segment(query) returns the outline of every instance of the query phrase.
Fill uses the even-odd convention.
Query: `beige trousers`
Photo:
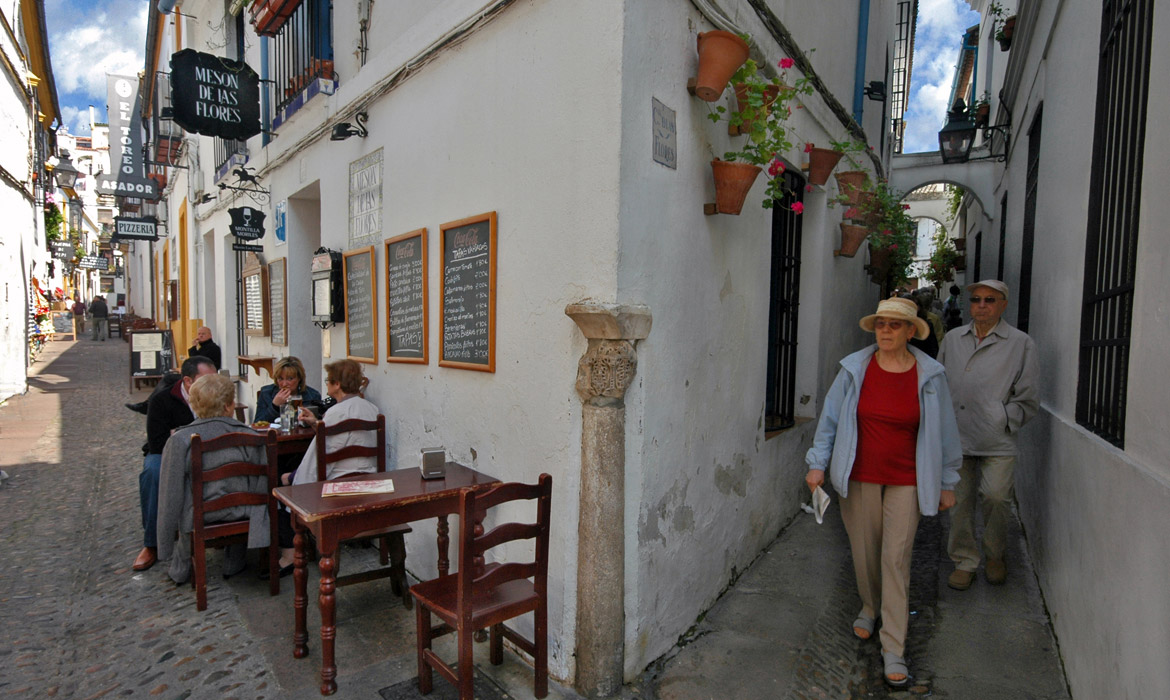
[[[982,510],[984,520],[983,553],[989,559],[1003,559],[1006,547],[1007,528],[1014,492],[1014,474],[1015,456],[964,457],[960,471],[960,481],[955,490],[956,503],[951,512],[951,525],[948,543],[948,552],[957,569],[974,573],[980,561],[980,551],[975,538],[975,506],[977,495],[983,497]]]
[[[883,650],[903,657],[909,618],[908,604],[911,554],[919,516],[917,488],[913,486],[886,486],[850,480],[848,498],[839,498],[841,513],[849,538],[859,594],[863,605],[861,614],[871,618],[881,617],[880,641]]]

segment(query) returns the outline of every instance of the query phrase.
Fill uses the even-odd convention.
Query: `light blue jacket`
[[[962,460],[962,450],[952,402],[943,366],[915,348],[908,347],[918,361],[920,422],[916,448],[917,488],[920,512],[926,516],[937,515],[941,489],[953,490],[959,481],[959,470]],[[869,363],[877,348],[876,344],[845,357],[840,363],[842,367],[827,394],[812,446],[804,458],[810,469],[820,469],[828,472],[830,481],[839,495],[847,497],[849,477],[855,460],[857,441],[857,413],[860,389]]]

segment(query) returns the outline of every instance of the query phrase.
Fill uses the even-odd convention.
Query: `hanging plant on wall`
[[[941,226],[933,239],[933,251],[927,265],[925,277],[938,289],[943,289],[948,282],[954,279],[955,271],[964,257],[954,246],[946,230]]]
[[[872,191],[873,197],[867,199],[863,213],[870,226],[871,279],[883,286],[883,296],[909,281],[909,273],[916,244],[916,223],[905,213],[910,205],[901,203],[901,194],[891,190],[887,182],[878,182]]]
[[[747,139],[738,150],[726,152],[723,160],[712,161],[713,170],[726,169],[718,164],[737,163],[740,171],[753,169],[752,182],[761,168],[767,167],[768,182],[763,203],[763,208],[770,208],[787,194],[781,175],[786,169],[782,158],[793,146],[786,121],[796,109],[800,109],[798,96],[812,94],[813,88],[808,78],[800,77],[790,82],[787,71],[795,64],[792,58],[784,58],[778,62],[779,74],[770,78],[764,75],[754,60],[749,59],[733,76],[731,82],[735,87],[739,107],[733,111],[721,104],[712,107],[708,117],[715,123],[728,122],[730,132],[746,135]],[[792,210],[799,215],[803,210],[803,205],[794,202]],[[720,201],[719,212],[738,213],[738,208],[733,212],[727,211]]]

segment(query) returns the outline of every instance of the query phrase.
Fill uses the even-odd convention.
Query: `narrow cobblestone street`
[[[291,658],[292,579],[284,579],[280,596],[272,597],[255,575],[255,560],[243,575],[221,580],[219,553],[209,556],[209,610],[198,613],[190,586],[173,586],[160,565],[138,574],[129,567],[142,542],[137,487],[145,420],[121,404],[146,397],[148,389],[128,394],[126,343],[85,341],[50,343],[31,373],[29,392],[0,405],[0,466],[11,476],[0,489],[0,698],[319,698],[319,645],[316,638],[315,571],[310,571],[310,655],[304,660]],[[1068,696],[1057,645],[1015,523],[1008,559],[1014,565],[1007,586],[991,587],[980,576],[972,590],[960,593],[946,588],[945,519],[924,517],[915,546],[908,656],[915,683],[909,690],[891,694],[883,685],[878,644],[856,641],[847,630],[858,605],[843,529],[833,506],[822,527],[802,513],[698,622],[674,650],[622,691],[622,699],[817,698],[921,697],[1065,700]],[[338,591],[338,698],[421,698],[415,686],[414,618],[390,592],[388,580]],[[515,654],[507,653],[503,667],[490,667],[485,648],[477,651],[477,698],[531,698],[531,670]],[[357,569],[377,560],[372,551],[346,551],[346,566]],[[454,698],[453,689],[439,678],[431,698]],[[551,698],[578,698],[576,694],[553,683]],[[436,647],[448,658],[454,657],[448,639]]]

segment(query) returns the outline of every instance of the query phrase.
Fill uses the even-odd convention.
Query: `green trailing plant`
[[[60,210],[54,203],[46,203],[43,215],[47,241],[56,241],[61,239],[62,234],[61,227],[63,220]]]
[[[932,240],[933,250],[926,267],[925,276],[937,289],[944,289],[947,282],[953,280],[957,264],[963,257],[954,246],[945,228],[940,227]]]
[[[965,195],[964,190],[960,187],[950,185],[946,185],[947,210],[948,218],[952,222],[957,219]]]
[[[987,16],[992,20],[992,30],[994,34],[994,38],[998,41],[1003,41],[1004,8],[997,2],[991,2],[987,11]]]
[[[889,288],[894,288],[908,282],[910,269],[916,245],[916,224],[906,212],[910,205],[901,203],[902,194],[892,190],[886,182],[880,181],[872,190],[873,196],[860,208],[870,228],[869,241],[871,246],[882,254],[885,261],[885,269],[881,270]]]
[[[724,160],[747,163],[766,168],[768,179],[763,206],[769,209],[788,194],[781,177],[785,169],[783,157],[793,146],[787,120],[795,109],[800,109],[799,96],[813,94],[812,82],[803,76],[789,82],[787,70],[796,63],[790,58],[783,58],[778,63],[779,73],[773,77],[765,76],[756,62],[750,58],[730,79],[739,97],[739,108],[732,110],[720,104],[711,106],[708,118],[716,123],[725,121],[748,138],[739,149],[724,153]],[[803,212],[803,206],[796,202],[791,209],[797,213]]]
[[[853,168],[859,170],[864,168],[854,157],[855,154],[863,153],[873,149],[865,143],[860,141],[850,140],[842,141],[830,141],[830,148],[842,154],[844,158],[852,164]]]

